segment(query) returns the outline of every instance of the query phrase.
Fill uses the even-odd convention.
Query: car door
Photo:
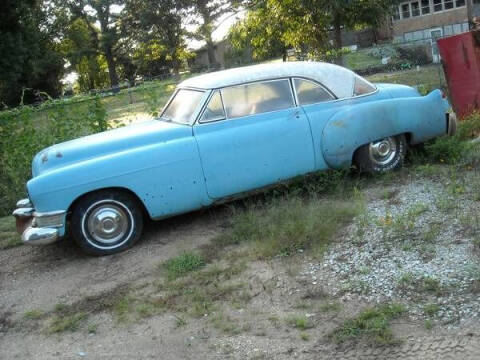
[[[214,91],[203,113],[193,129],[199,149],[209,196],[215,199],[221,198],[261,187],[302,174],[312,171],[315,164],[312,138],[309,122],[303,111],[295,106],[290,79],[279,79],[230,87]]]

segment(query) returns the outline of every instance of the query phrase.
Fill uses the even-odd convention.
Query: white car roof
[[[281,63],[270,63],[237,68],[209,73],[187,79],[179,84],[180,88],[189,87],[203,89],[214,89],[246,83],[284,77],[302,77],[314,80],[322,84],[335,94],[339,98],[352,97],[356,74],[348,69],[332,64],[320,62],[283,62]]]

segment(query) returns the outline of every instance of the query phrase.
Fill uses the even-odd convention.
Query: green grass
[[[438,88],[442,88],[446,83],[442,67],[439,65],[431,65],[427,66],[422,66],[419,72],[415,69],[388,73],[380,73],[365,77],[370,81],[377,83],[389,83],[402,84],[412,86],[418,86],[422,85],[426,91],[432,90]]]
[[[68,331],[72,332],[78,330],[81,324],[86,318],[86,314],[81,312],[70,315],[55,315],[51,320],[46,331],[50,334],[59,333],[63,332]]]
[[[20,235],[17,233],[16,228],[15,221],[14,217],[10,216],[6,216],[4,217],[0,217],[0,250],[18,246],[22,244]]]
[[[303,330],[309,329],[314,327],[314,325],[306,316],[300,315],[295,315],[286,318],[286,323],[290,326],[298,329]]]
[[[304,341],[309,341],[310,338],[308,334],[304,332],[303,331],[300,335],[300,338]]]
[[[438,304],[434,303],[430,303],[423,306],[423,310],[425,314],[426,315],[432,317],[436,315],[440,309],[440,307]]]
[[[24,318],[31,320],[37,320],[43,317],[44,316],[44,312],[41,310],[35,309],[31,309],[33,310],[26,311],[24,314]]]
[[[346,67],[354,71],[356,70],[365,69],[372,66],[377,66],[381,65],[381,59],[375,57],[362,50],[354,51],[343,56],[345,68]]]
[[[363,339],[371,344],[378,345],[387,345],[394,344],[398,342],[394,337],[390,327],[391,321],[399,317],[405,312],[405,308],[401,305],[395,304],[386,304],[365,310],[355,317],[346,321],[329,335],[335,342],[340,343],[351,341],[355,342]]]
[[[225,265],[216,264],[211,264],[197,271],[191,272],[181,277],[166,280],[158,284],[158,291],[162,296],[157,299],[157,306],[179,313],[187,313],[194,317],[201,317],[214,311],[220,303],[226,302],[231,305],[238,304],[240,307],[250,300],[250,295],[245,290],[245,284],[236,280],[237,276],[246,269],[245,263],[232,261]]]
[[[353,217],[361,212],[362,208],[360,202],[343,200],[333,200],[329,201],[317,199],[313,194],[311,199],[307,201],[299,197],[294,197],[275,199],[265,204],[258,205],[254,204],[249,206],[245,210],[239,211],[232,217],[232,228],[212,241],[224,245],[229,245],[249,242],[252,256],[259,259],[271,258],[277,256],[289,256],[300,250],[310,249],[313,255],[322,255],[339,230],[352,221]]]
[[[340,311],[341,309],[341,305],[339,302],[333,301],[335,302],[326,302],[322,304],[320,304],[318,308],[320,312],[325,313],[336,313]]]
[[[162,265],[166,272],[167,278],[171,280],[184,276],[189,273],[200,269],[205,266],[205,262],[201,255],[191,252],[186,252],[176,257],[170,259],[163,263]]]
[[[438,279],[428,276],[417,276],[411,273],[405,273],[398,279],[397,285],[400,290],[412,292],[418,296],[422,296],[422,294],[433,294],[438,296],[442,295],[446,293],[448,289],[443,286]]]
[[[220,312],[220,313],[215,314],[210,320],[214,327],[224,333],[232,335],[238,334],[242,331],[240,327],[237,326],[237,322],[236,321]]]

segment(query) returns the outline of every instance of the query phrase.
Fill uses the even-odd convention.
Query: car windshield
[[[197,107],[202,99],[203,93],[202,91],[193,90],[185,89],[179,89],[175,94],[173,98],[168,105],[164,110],[160,118],[166,121],[173,121],[173,122],[187,125],[191,125],[193,122],[192,116]]]

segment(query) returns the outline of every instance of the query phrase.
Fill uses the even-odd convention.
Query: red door
[[[459,117],[465,116],[476,109],[480,109],[480,31],[474,31],[438,40],[438,45],[453,104],[454,109]]]

